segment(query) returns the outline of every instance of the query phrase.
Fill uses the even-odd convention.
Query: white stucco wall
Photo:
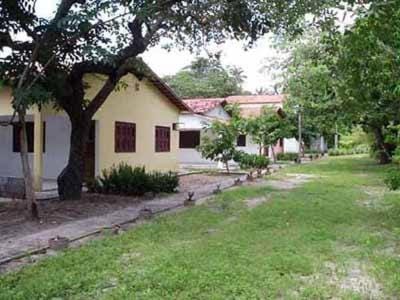
[[[67,118],[63,116],[47,116],[43,119],[46,123],[46,138],[45,153],[43,154],[44,172],[43,177],[47,179],[55,179],[65,166],[68,158],[70,129],[70,124]],[[13,153],[13,129],[12,125],[7,127],[0,127],[0,138],[1,142],[0,149],[0,176],[21,177],[22,175],[22,170],[20,158],[20,153]],[[9,120],[10,116],[2,116],[0,120],[4,121]],[[31,168],[33,161],[33,153],[29,153]],[[27,116],[27,121],[33,121],[32,116]]]
[[[246,138],[246,146],[244,147],[237,147],[237,150],[243,151],[250,154],[259,154],[259,145],[258,145],[254,143],[249,135],[247,135]]]
[[[200,130],[200,141],[206,133],[205,128],[209,126],[212,122],[212,121],[218,119],[223,120],[227,120],[231,117],[227,113],[220,108],[216,108],[206,114],[208,116],[204,116],[196,114],[181,114],[179,120],[179,124],[180,131],[191,130]],[[216,164],[209,160],[204,159],[199,152],[195,149],[179,149],[179,163],[182,164]]]
[[[229,114],[225,111],[223,107],[219,106],[204,114],[207,115],[205,116],[216,118],[223,120],[228,120],[231,118]]]
[[[201,130],[206,127],[210,125],[212,121],[208,118],[202,117],[201,115],[193,114],[181,114],[179,118],[179,130]]]
[[[299,149],[299,145],[298,141],[294,138],[289,138],[291,139],[284,139],[284,153],[297,153]]]
[[[66,165],[68,161],[68,156],[70,148],[70,137],[71,129],[70,122],[66,116],[45,116],[46,128],[46,151],[43,157],[44,168],[44,172],[43,177],[51,179],[57,178],[60,173]]]

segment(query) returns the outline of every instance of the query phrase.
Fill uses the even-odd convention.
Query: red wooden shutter
[[[156,126],[155,131],[155,151],[158,152],[170,152],[170,127],[168,127]]]
[[[118,153],[126,153],[135,152],[136,150],[136,126],[134,123],[120,122],[116,122],[115,125],[115,152]]]

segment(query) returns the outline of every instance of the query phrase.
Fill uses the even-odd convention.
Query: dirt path
[[[191,177],[186,177],[181,185],[179,193],[168,196],[162,196],[155,199],[143,202],[135,201],[130,205],[122,205],[123,208],[117,209],[110,213],[106,213],[99,216],[94,216],[64,223],[59,225],[55,224],[48,224],[48,228],[40,230],[40,226],[37,228],[29,228],[29,222],[18,227],[23,229],[19,232],[14,232],[14,236],[8,229],[9,234],[0,236],[0,263],[11,258],[48,246],[49,239],[59,236],[74,240],[86,235],[96,232],[103,228],[111,228],[117,224],[125,223],[137,219],[142,209],[150,209],[154,213],[170,210],[182,206],[184,201],[187,197],[188,191],[195,191],[194,199],[200,199],[212,195],[214,190],[218,187],[224,189],[233,186],[237,178],[245,179],[245,175],[227,176],[213,176],[195,175]]]

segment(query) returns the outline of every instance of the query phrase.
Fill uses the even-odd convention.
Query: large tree
[[[79,199],[81,195],[85,150],[91,119],[118,84],[121,78],[131,71],[134,66],[136,57],[152,46],[159,43],[161,38],[171,39],[174,43],[192,49],[210,41],[220,43],[227,39],[240,39],[250,44],[263,34],[271,30],[282,32],[287,29],[295,31],[297,20],[307,13],[318,11],[325,7],[326,1],[303,0],[295,2],[242,0],[226,1],[132,0],[60,0],[55,13],[51,19],[44,19],[38,16],[35,10],[36,0],[0,0],[0,48],[5,54],[1,60],[0,77],[12,87],[18,103],[18,108],[26,108],[26,99],[37,99],[31,96],[34,90],[44,90],[49,92],[49,98],[65,111],[71,122],[70,154],[67,166],[58,178],[60,199]],[[104,76],[104,82],[97,94],[91,100],[85,97],[85,74],[96,73]]]
[[[304,35],[299,39],[290,43],[290,56],[285,62],[284,87],[285,91],[288,95],[285,110],[288,114],[290,119],[297,120],[297,114],[301,114],[302,118],[303,139],[305,144],[309,145],[313,139],[321,135],[328,137],[337,134],[338,128],[343,129],[349,127],[350,119],[348,114],[341,112],[342,108],[342,102],[338,94],[339,77],[337,63],[339,46],[338,46],[341,36],[339,32],[324,32],[317,31]]]
[[[164,78],[171,88],[182,98],[196,98],[200,97],[204,98],[215,97],[224,97],[237,94],[241,94],[242,90],[241,85],[245,78],[241,69],[236,67],[224,67],[220,60],[220,55],[219,53],[208,58],[200,57],[196,58],[191,64],[175,74]]]
[[[340,93],[343,100],[342,110],[351,114],[355,122],[363,126],[365,130],[371,132],[375,137],[374,145],[378,159],[382,163],[389,163],[396,145],[385,138],[390,135],[391,127],[400,124],[400,103],[399,99],[400,93],[400,45],[399,41],[400,27],[400,1],[387,1],[384,5],[374,6],[365,12],[356,22],[352,29],[345,33],[342,41],[338,64],[340,72]]]

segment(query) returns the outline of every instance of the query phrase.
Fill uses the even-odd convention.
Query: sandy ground
[[[200,199],[212,195],[217,186],[224,188],[232,186],[236,178],[245,176],[233,175],[219,175],[200,174],[181,177],[180,182],[179,192],[174,194],[157,196],[153,199],[124,197],[107,195],[87,194],[79,201],[43,201],[40,208],[41,220],[37,222],[27,221],[24,215],[24,202],[8,202],[0,204],[0,261],[47,246],[49,239],[60,236],[73,240],[104,228],[111,228],[117,224],[121,224],[136,219],[144,208],[149,209],[153,212],[160,212],[182,206],[187,197],[189,191],[195,192],[194,199]],[[0,266],[0,271],[5,269]]]

